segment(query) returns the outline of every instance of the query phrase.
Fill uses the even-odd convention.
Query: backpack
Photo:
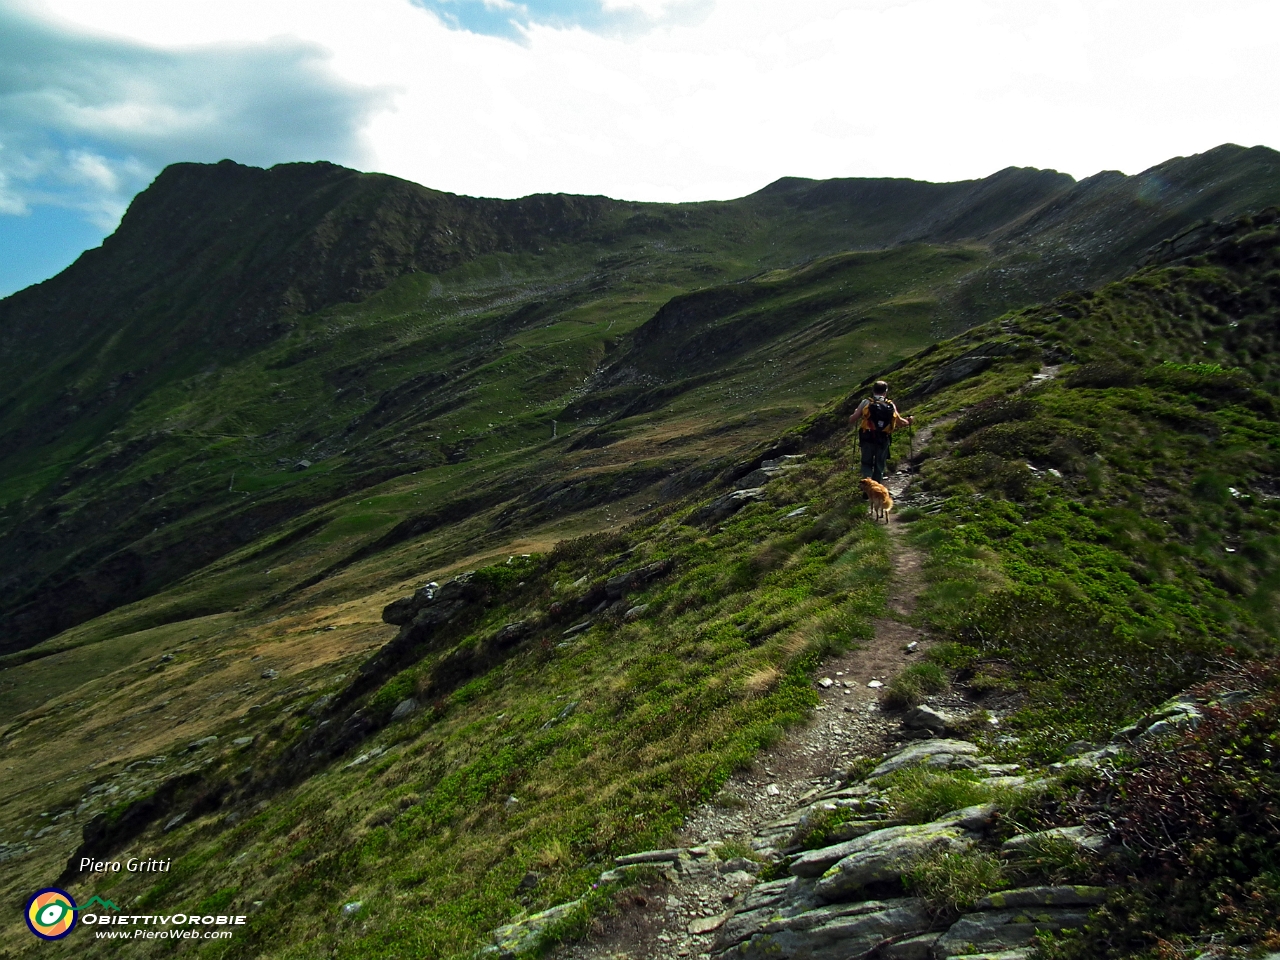
[[[891,433],[894,420],[894,405],[885,398],[872,397],[869,401],[864,416],[864,424],[867,430],[879,436],[885,436]]]

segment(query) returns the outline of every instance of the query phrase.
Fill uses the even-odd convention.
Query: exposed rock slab
[[[872,780],[900,770],[915,766],[924,766],[937,769],[974,768],[980,763],[976,758],[980,752],[977,746],[967,741],[952,739],[933,739],[914,744],[889,756],[870,773],[867,779]]]
[[[735,915],[723,926],[714,948],[716,958],[740,960],[776,960],[784,957],[793,960],[858,960],[868,956],[887,939],[907,938],[927,931],[932,921],[926,902],[916,897],[892,900],[827,905],[805,910],[797,905],[777,910],[763,909]]]
[[[1001,853],[1007,855],[1020,853],[1045,843],[1068,842],[1082,851],[1090,853],[1101,853],[1109,847],[1108,839],[1085,826],[1058,827],[1034,833],[1017,835],[1004,842],[1001,847]]]
[[[1031,944],[1037,933],[1058,931],[1083,926],[1089,912],[1084,908],[1031,907],[1024,909],[991,910],[962,916],[939,939],[935,947],[935,957],[946,958],[986,953],[997,953]]]
[[[493,960],[513,960],[538,949],[552,926],[566,918],[581,906],[581,901],[576,900],[555,906],[527,917],[519,921],[496,928],[493,933],[493,942],[479,951],[478,956]]]
[[[1068,885],[1030,887],[998,892],[982,898],[974,904],[977,910],[1027,908],[1044,906],[1073,907],[1099,905],[1106,901],[1108,889],[1100,886]]]
[[[942,850],[957,852],[973,847],[975,837],[956,825],[934,823],[921,825],[891,828],[837,845],[850,852],[824,872],[815,887],[816,895],[826,901],[847,900],[855,896],[867,885],[899,880],[915,861],[926,855]],[[812,869],[812,860],[801,869]]]

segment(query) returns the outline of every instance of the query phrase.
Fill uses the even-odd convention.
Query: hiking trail
[[[909,622],[924,587],[923,556],[907,540],[905,527],[891,511],[886,531],[890,539],[892,564],[885,615],[874,621],[874,637],[864,645],[826,658],[814,674],[820,699],[810,721],[758,756],[750,768],[732,775],[716,799],[690,812],[675,844],[693,853],[719,843],[761,850],[784,844],[798,822],[797,808],[838,781],[857,758],[879,755],[905,742],[898,721],[880,712],[879,689],[909,664],[919,661],[929,637]],[[684,863],[680,871],[667,867],[664,881],[629,887],[620,894],[617,913],[597,919],[584,939],[560,945],[549,954],[555,960],[667,960],[672,957],[709,958],[716,931],[733,902],[754,884],[760,865],[746,858],[723,860]],[[913,443],[918,456],[913,464],[906,462],[885,482],[896,502],[907,498],[920,451],[927,445],[933,427],[918,430]]]

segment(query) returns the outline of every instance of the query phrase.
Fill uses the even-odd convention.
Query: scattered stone
[[[667,558],[610,578],[604,583],[606,600],[615,601],[619,600],[629,593],[641,588],[651,581],[668,573],[673,568],[673,561]]]
[[[412,698],[408,698],[399,702],[391,714],[391,722],[396,722],[416,712],[419,706],[418,702]]]
[[[540,729],[545,730],[556,724],[564,721],[575,712],[578,705],[578,701],[573,701],[563,707],[557,715],[543,724]]]
[[[254,742],[255,737],[251,736],[246,736],[233,739],[232,745],[238,748],[248,746]]]
[[[648,863],[677,862],[685,851],[681,848],[669,848],[644,851],[615,857],[615,863],[619,866],[625,866]]]
[[[720,928],[731,914],[725,913],[717,915],[695,919],[688,924],[688,933],[695,935],[702,935],[716,930]]]
[[[1135,723],[1115,732],[1113,741],[1134,741],[1154,738],[1175,732],[1184,727],[1194,729],[1198,726],[1202,716],[1198,701],[1190,694],[1183,694],[1169,700]]]
[[[781,794],[781,790],[776,783],[771,783],[766,786],[766,795],[773,797],[779,796]]]
[[[514,796],[509,796],[504,802],[504,807],[509,810],[510,810],[518,806],[520,802],[518,798]]]
[[[362,901],[353,901],[345,904],[341,907],[342,917],[349,918],[356,914],[362,909],[363,905]]]
[[[529,892],[537,888],[541,880],[541,876],[533,871],[528,871],[517,885],[517,890],[524,892]]]
[[[988,828],[995,820],[998,808],[994,802],[967,807],[950,813],[940,818],[938,822],[948,822],[953,823],[962,829],[973,832],[980,832]]]
[[[984,778],[983,782],[988,786],[1000,788],[1025,788],[1029,781],[1028,777],[1019,775],[1013,775],[1011,776],[993,776]]]
[[[761,464],[761,468],[766,470],[778,468],[797,467],[801,465],[799,462],[805,459],[805,455],[799,454],[794,454],[790,455],[784,455],[774,459],[764,460]]]
[[[491,641],[500,648],[510,647],[517,642],[532,633],[532,628],[526,621],[517,621],[506,624],[497,631]]]
[[[517,922],[499,927],[493,932],[493,943],[479,951],[478,956],[500,960],[510,960],[533,953],[541,947],[547,929],[579,908],[581,901],[574,900],[531,915]]]
[[[186,814],[178,814],[166,822],[162,832],[169,832],[177,827],[186,820]]]
[[[646,613],[649,608],[649,604],[639,604],[627,610],[624,615],[624,621],[628,622],[632,622],[638,619]]]
[[[187,749],[189,752],[198,750],[217,741],[218,739],[217,735],[211,735],[189,743]]]
[[[15,859],[30,851],[30,847],[20,841],[13,842],[0,842],[0,863],[4,862],[11,859]]]
[[[271,680],[276,679],[279,675],[277,670],[269,668],[261,672],[260,676],[262,679]]]
[[[311,461],[303,459],[298,461],[294,464],[293,470],[296,472],[301,472],[309,469],[312,465]]]
[[[802,506],[791,511],[785,515],[783,519],[789,519],[804,515],[807,511],[807,506]]]
[[[738,490],[717,498],[691,512],[684,522],[690,525],[710,525],[725,519],[738,511],[749,503],[765,499],[765,492],[763,486]]]
[[[989,763],[983,763],[975,767],[975,772],[984,777],[994,777],[1007,776],[1015,773],[1021,769],[1021,765],[1014,763],[1003,764]]]
[[[824,677],[818,681],[818,685],[824,689],[828,689],[836,683],[831,677]]]
[[[910,653],[914,652],[918,649],[919,645],[919,641],[911,641],[905,645],[905,651]]]
[[[590,627],[594,621],[589,619],[573,626],[563,632],[562,636],[568,637],[573,636],[584,631]]]
[[[902,726],[910,730],[923,730],[938,736],[942,735],[955,727],[955,719],[949,715],[925,705],[920,705],[907,712],[902,719]]]
[[[867,685],[870,688],[876,689],[880,688],[884,686],[883,682],[876,680],[870,680]]]
[[[384,748],[376,748],[360,755],[346,765],[344,769],[350,769],[362,765],[379,756],[385,752]]]

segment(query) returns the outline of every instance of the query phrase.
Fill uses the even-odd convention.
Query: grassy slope
[[[316,574],[343,556],[331,543],[371,544],[419,505],[456,518],[509,496],[520,466],[564,477],[584,463],[544,444],[552,418],[567,421],[564,432],[609,423],[590,443],[635,439],[606,455],[615,463],[660,449],[651,473],[689,463],[699,444],[671,444],[672,423],[698,434],[712,408],[728,431],[720,445],[750,444],[837,394],[842,385],[941,336],[1064,288],[1120,274],[1144,246],[1206,215],[1228,216],[1278,199],[1273,150],[1224,147],[1131,177],[1076,184],[1053,172],[1010,169],[970,184],[785,180],[741,201],[673,206],[554,196],[504,202],[452,197],[387,177],[359,175],[327,165],[287,165],[267,171],[179,164],[138,200],[121,233],[62,277],[6,301],[0,316],[9,333],[0,356],[11,389],[0,401],[0,558],[4,564],[3,652],[11,652],[159,590],[269,534],[332,520],[313,540]],[[693,380],[685,363],[649,363],[639,384],[602,383],[600,372],[630,354],[630,332],[673,296],[697,290],[734,290],[741,279],[847,250],[909,242],[918,243],[841,267],[850,283],[770,298],[753,308],[710,318]],[[165,602],[166,617],[217,612],[259,593],[260,585],[213,596],[198,588],[185,608]],[[439,480],[395,499],[377,499],[384,483],[425,469]],[[315,464],[303,474],[290,469],[300,457]]]
[[[810,456],[808,467],[769,487],[769,498],[713,530],[683,525],[684,509],[666,508],[613,535],[588,537],[490,570],[491,600],[362,701],[373,716],[416,691],[428,708],[360,746],[387,751],[353,768],[354,751],[297,787],[271,793],[247,787],[224,807],[162,836],[153,827],[127,849],[180,857],[180,869],[155,887],[123,877],[94,887],[161,907],[209,898],[238,907],[263,900],[248,933],[223,951],[232,956],[394,955],[410,948],[441,957],[464,951],[523,903],[516,884],[531,868],[544,878],[527,903],[536,907],[578,895],[608,855],[662,840],[687,806],[712,795],[726,774],[811,703],[806,668],[825,648],[856,643],[884,602],[877,584],[887,561],[882,534],[861,518],[834,428],[855,394],[783,439]],[[932,586],[922,618],[952,640],[941,659],[1005,716],[996,750],[1053,760],[1072,739],[1093,737],[1204,674],[1216,657],[1270,646],[1275,636],[1279,511],[1273,507],[1280,445],[1274,335],[1280,231],[1259,220],[1191,259],[1150,267],[1128,280],[1012,314],[906,363],[893,376],[903,398],[978,344],[1008,343],[1010,352],[986,371],[909,403],[915,413],[941,423],[925,473],[926,500],[904,517],[931,558]],[[324,609],[300,596],[248,629],[209,621],[195,641],[170,631],[151,649],[181,648],[156,674],[114,673],[117,733],[148,729],[145,710],[193,709],[212,696],[222,739],[205,761],[210,779],[281,763],[288,743],[316,726],[307,708],[348,681],[310,666],[296,648],[326,642],[349,677],[362,652],[391,631],[371,624],[382,597],[360,593],[410,571],[429,539],[402,543],[339,574]],[[607,617],[573,640],[561,634],[580,614],[555,610],[607,575],[668,556],[675,571],[632,599],[650,608],[633,623]],[[8,728],[7,765],[87,734],[69,698]],[[532,637],[477,672],[459,677],[449,667],[517,618],[537,626]],[[206,755],[199,752],[126,772],[111,763],[90,773],[126,793]],[[1058,379],[1035,384],[1046,353],[1071,355]],[[51,859],[39,853],[18,863],[17,883]],[[342,922],[337,907],[354,898],[366,903],[361,917]],[[224,748],[227,738],[247,730],[260,738],[246,750]],[[255,679],[262,662],[284,667],[280,681]],[[216,679],[220,660],[236,682]]]

